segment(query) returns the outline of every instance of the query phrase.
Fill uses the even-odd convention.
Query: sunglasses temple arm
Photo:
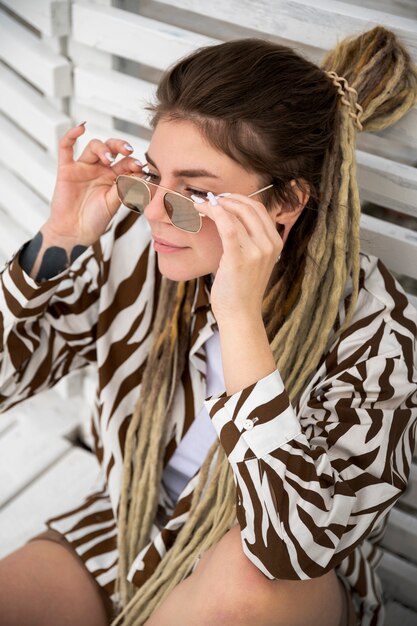
[[[246,197],[251,197],[260,193],[274,186],[275,185],[271,184],[269,185],[264,187],[254,192],[253,192]]]

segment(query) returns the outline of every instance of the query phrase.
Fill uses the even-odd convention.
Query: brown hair
[[[272,196],[292,210],[298,200],[290,185],[291,180],[309,188],[310,200],[290,233],[279,263],[275,266],[264,300],[264,318],[273,354],[292,400],[296,403],[309,377],[314,373],[328,345],[348,322],[355,307],[359,285],[359,229],[360,209],[355,167],[355,142],[358,123],[366,130],[379,130],[397,121],[417,100],[417,73],[406,51],[393,34],[382,27],[377,28],[339,44],[324,60],[322,70],[287,47],[255,39],[232,41],[199,50],[177,63],[163,77],[158,87],[156,104],[151,107],[154,126],[161,118],[193,121],[210,143],[267,182],[274,181],[273,192],[265,192],[264,201],[268,208]],[[231,468],[218,443],[214,444],[202,466],[187,519],[174,544],[139,591],[125,580],[129,566],[136,554],[148,543],[163,467],[165,424],[187,355],[191,304],[195,291],[195,281],[179,284],[163,279],[154,331],[155,341],[144,373],[141,394],[127,433],[123,482],[119,513],[119,565],[118,584],[123,610],[113,624],[141,625],[175,585],[190,573],[197,555],[218,541],[235,521],[235,490]],[[352,280],[352,292],[342,316],[342,327],[338,327],[339,310],[347,278]],[[348,81],[341,79],[325,72],[334,72]]]

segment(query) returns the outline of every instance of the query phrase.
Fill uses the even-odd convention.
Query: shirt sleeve
[[[19,264],[19,256],[23,245],[5,266],[0,275],[0,410],[4,411],[37,392],[52,386],[64,375],[95,360],[95,335],[98,307],[100,263],[100,244],[98,243],[83,252],[70,267],[53,278],[39,283],[26,274]]]
[[[310,385],[297,410],[292,407],[279,373],[275,372],[236,394],[209,398],[206,405],[219,438],[233,470],[236,486],[236,507],[244,553],[270,579],[306,579],[320,576],[337,566],[352,550],[368,536],[376,524],[387,514],[406,486],[413,451],[417,416],[416,371],[413,363],[414,343],[409,337],[396,342],[390,328],[382,323],[379,350],[375,350],[375,337],[369,338],[369,344],[351,342],[348,349],[336,346],[326,360],[326,374]],[[388,351],[382,336],[389,337]]]

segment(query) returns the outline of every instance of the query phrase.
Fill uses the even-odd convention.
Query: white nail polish
[[[105,154],[106,160],[107,158],[110,162],[114,162],[115,159],[110,152],[106,152]]]
[[[134,150],[134,149],[129,143],[125,143],[123,146],[125,149],[131,152],[135,151]]]
[[[142,167],[143,167],[143,163],[138,159],[137,158],[134,162],[138,165]]]
[[[223,193],[218,194],[217,198],[218,197],[226,197],[231,195],[232,194],[228,192],[225,192]]]
[[[195,195],[191,195],[191,198],[195,203],[200,204],[204,203],[205,201],[204,199]]]
[[[207,197],[209,201],[212,206],[217,206],[218,204],[218,202],[216,198],[212,192],[208,192],[207,195]]]

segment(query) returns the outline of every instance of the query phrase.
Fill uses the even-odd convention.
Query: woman
[[[46,522],[49,529],[0,564],[1,612],[9,624],[113,624],[158,626],[232,624],[266,626],[363,626],[382,624],[381,589],[375,572],[386,515],[406,486],[414,441],[416,418],[414,353],[417,320],[401,289],[378,260],[359,254],[359,208],[354,155],[357,130],[379,130],[398,120],[417,100],[417,73],[395,35],[379,27],[352,40],[340,43],[319,68],[282,46],[255,40],[230,42],[198,51],[174,66],[161,80],[152,110],[154,131],[144,165],[137,161],[124,140],[91,141],[76,162],[72,147],[84,131],[84,124],[70,130],[61,141],[57,182],[50,217],[38,235],[21,249],[3,272],[3,352],[1,390],[4,408],[54,383],[69,371],[94,362],[98,369],[98,391],[92,422],[95,451],[102,468],[98,489],[77,508]]]

